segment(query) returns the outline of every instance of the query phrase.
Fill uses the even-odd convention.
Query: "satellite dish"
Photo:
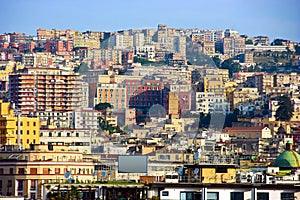
[[[70,174],[70,171],[66,171],[66,174],[65,172],[64,176],[66,179],[69,178]]]
[[[199,170],[200,169],[196,168],[194,170],[194,174],[198,174]]]
[[[70,183],[72,183],[72,178],[69,178],[68,181]]]
[[[180,167],[178,170],[179,175],[182,175],[183,173],[183,167]]]
[[[101,174],[102,177],[106,176],[106,172],[104,171],[102,171]]]
[[[197,151],[194,155],[194,159],[197,160],[199,157],[199,153]]]

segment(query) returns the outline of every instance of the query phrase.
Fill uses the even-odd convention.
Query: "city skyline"
[[[154,28],[155,30],[158,24],[165,24],[169,27],[176,28],[190,29],[194,28],[203,29],[234,29],[242,34],[246,34],[250,37],[261,35],[268,36],[272,42],[276,38],[292,40],[300,43],[300,36],[299,17],[297,14],[297,10],[299,3],[295,0],[282,1],[278,0],[272,1],[250,1],[245,2],[234,0],[225,1],[219,0],[213,2],[204,2],[192,0],[187,2],[179,1],[159,1],[155,0],[150,2],[133,0],[129,1],[112,0],[103,2],[91,0],[82,2],[80,1],[45,1],[41,4],[39,1],[34,0],[22,1],[6,2],[2,3],[4,9],[1,16],[9,20],[1,20],[0,33],[19,32],[35,35],[38,28],[51,29],[71,29],[81,31],[115,31],[131,29]]]

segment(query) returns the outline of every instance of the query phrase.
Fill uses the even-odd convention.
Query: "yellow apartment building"
[[[78,36],[80,37],[75,37],[74,40],[74,47],[85,47],[96,48],[100,48],[100,41],[99,37],[92,37]]]
[[[248,102],[248,103],[252,102],[254,106],[254,102],[258,100],[260,97],[259,93],[257,88],[250,88],[242,87],[244,88],[235,89],[237,90],[233,91],[232,99],[229,101],[232,102],[233,108],[238,108],[240,104],[241,105],[242,105]]]
[[[204,92],[209,92],[222,93],[225,97],[225,93],[223,81],[223,76],[221,75],[206,75],[204,78]]]
[[[124,84],[114,84],[116,83],[104,84],[98,83],[97,88],[95,99],[95,105],[99,104],[100,103],[110,103],[113,107],[114,109],[118,109],[125,108],[127,99],[126,96],[126,89]]]
[[[18,145],[18,117],[14,110],[11,106],[10,103],[0,101],[0,147],[4,146],[5,145]],[[30,147],[30,144],[38,144],[39,142],[40,128],[40,123],[38,118],[32,117],[26,117],[20,116],[20,147],[24,149]]]
[[[237,166],[232,164],[197,164],[193,165],[184,165],[183,169],[183,177],[186,177],[186,180],[182,180],[185,182],[204,183],[235,183],[236,181],[236,172]]]

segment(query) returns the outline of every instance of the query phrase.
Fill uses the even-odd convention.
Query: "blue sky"
[[[162,23],[174,28],[224,29],[229,28],[239,31],[242,34],[246,34],[250,36],[264,35],[269,36],[271,40],[276,38],[289,39],[300,42],[300,15],[299,11],[300,5],[300,0],[190,0],[94,0],[14,0],[10,1],[6,0],[2,0],[1,7],[0,33],[11,32],[17,31],[35,35],[37,28],[54,29],[72,29],[82,31],[90,30],[97,31],[115,31],[136,28],[156,28],[158,24]]]

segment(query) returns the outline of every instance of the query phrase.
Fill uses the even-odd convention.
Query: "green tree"
[[[217,56],[213,56],[212,59],[216,66],[217,67],[219,68],[221,65],[221,59]]]
[[[226,116],[224,124],[224,127],[222,128],[228,127],[232,127],[232,123],[234,122],[238,122],[238,117],[240,112],[241,111],[237,108],[236,107],[232,113],[228,113]]]
[[[106,103],[100,103],[95,106],[95,110],[99,110],[102,111],[106,110],[108,108],[112,108],[113,107],[110,103],[104,102]]]
[[[229,76],[232,77],[233,73],[238,72],[240,69],[240,64],[237,62],[233,62],[235,61],[231,58],[229,59],[228,59],[222,62],[221,67],[219,68],[224,69],[228,69],[229,71]]]
[[[249,39],[245,41],[246,46],[248,44],[252,45],[253,43],[254,42],[250,39]]]
[[[74,71],[78,73],[83,73],[89,71],[89,67],[88,67],[87,63],[83,62],[76,68],[75,69]]]
[[[295,51],[297,52],[295,52],[298,56],[300,53],[300,45],[299,44],[295,46]]]
[[[290,120],[293,116],[293,106],[291,102],[291,99],[287,96],[279,96],[278,99],[278,104],[279,106],[277,110],[276,111],[275,117],[276,121],[290,121]]]
[[[108,130],[110,134],[111,133],[112,133],[120,131],[120,128],[118,127],[114,127],[108,124],[107,119],[107,109],[109,108],[113,108],[113,107],[110,103],[104,102],[106,103],[100,103],[95,106],[95,110],[98,110],[102,112],[104,116],[104,118],[100,117],[99,120],[99,122],[101,129],[106,130]]]
[[[199,124],[198,128],[201,129],[208,129],[209,127],[210,122],[211,118],[211,114],[210,113],[206,114],[205,114],[201,112],[199,118]]]

